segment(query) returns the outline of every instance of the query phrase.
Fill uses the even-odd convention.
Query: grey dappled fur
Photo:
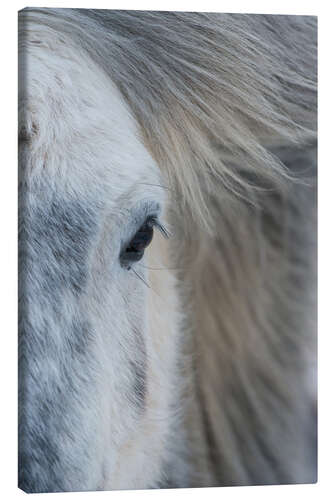
[[[182,324],[185,338],[179,357],[179,373],[189,378],[183,399],[176,399],[174,405],[183,405],[185,424],[179,435],[170,435],[166,448],[163,479],[145,487],[181,487],[316,482],[316,66],[316,18],[303,16],[284,16],[58,9],[27,9],[20,14],[23,28],[30,18],[72,40],[74,46],[90,55],[119,89],[139,125],[141,140],[161,169],[170,203],[172,261],[178,281],[179,298],[185,317]],[[90,348],[95,335],[89,335],[90,323],[74,315],[61,331],[65,333],[61,357],[52,343],[52,330],[48,330],[48,339],[44,346],[46,324],[29,323],[33,308],[45,308],[51,321],[61,322],[62,293],[71,293],[74,303],[85,285],[85,268],[90,246],[98,233],[100,208],[92,200],[54,199],[47,209],[33,208],[28,213],[22,196],[20,343],[21,437],[20,448],[20,487],[29,491],[85,489],[87,473],[92,456],[75,441],[62,450],[61,432],[71,433],[71,426],[85,426],[84,436],[99,432],[85,422],[85,405],[93,406],[95,401],[85,401],[86,385],[94,385],[94,364],[98,362]],[[137,334],[136,359],[126,359],[132,394],[137,420],[144,411],[147,378],[145,344]],[[43,370],[42,356],[52,359],[56,370],[63,371],[56,387],[40,381],[31,368],[31,359],[37,359],[38,370]],[[68,465],[75,480],[66,484],[62,477],[63,464],[58,455],[65,452],[70,454]],[[72,398],[81,400],[80,410],[71,415]],[[65,399],[51,406],[55,391],[61,391]],[[73,384],[70,369],[79,373]],[[54,433],[46,433],[51,418]]]

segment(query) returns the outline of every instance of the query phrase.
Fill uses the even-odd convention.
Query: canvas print
[[[314,483],[317,479],[316,448],[316,138],[316,17],[306,16],[110,10],[27,8],[19,12],[19,427],[18,486],[26,492],[48,492]]]

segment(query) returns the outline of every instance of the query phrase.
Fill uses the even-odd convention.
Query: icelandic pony
[[[38,492],[316,482],[316,19],[312,17],[34,8],[19,12],[19,21],[19,486],[27,492]]]

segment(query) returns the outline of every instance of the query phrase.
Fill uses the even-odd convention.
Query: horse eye
[[[139,261],[143,257],[145,248],[149,246],[153,238],[153,234],[154,220],[150,218],[146,220],[144,224],[140,228],[129,243],[120,254],[120,260],[123,267],[130,268],[130,263]]]

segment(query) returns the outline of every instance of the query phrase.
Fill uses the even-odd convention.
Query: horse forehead
[[[103,184],[114,199],[128,192],[139,183],[159,183],[159,169],[141,141],[137,123],[121,94],[111,80],[97,64],[84,52],[72,43],[70,39],[65,40],[57,34],[47,29],[32,25],[25,39],[20,64],[24,65],[20,72],[24,75],[24,83],[19,93],[19,109],[25,110],[19,116],[21,135],[25,135],[30,145],[31,170],[48,170],[48,174],[66,178],[66,183],[72,178],[74,182]]]

